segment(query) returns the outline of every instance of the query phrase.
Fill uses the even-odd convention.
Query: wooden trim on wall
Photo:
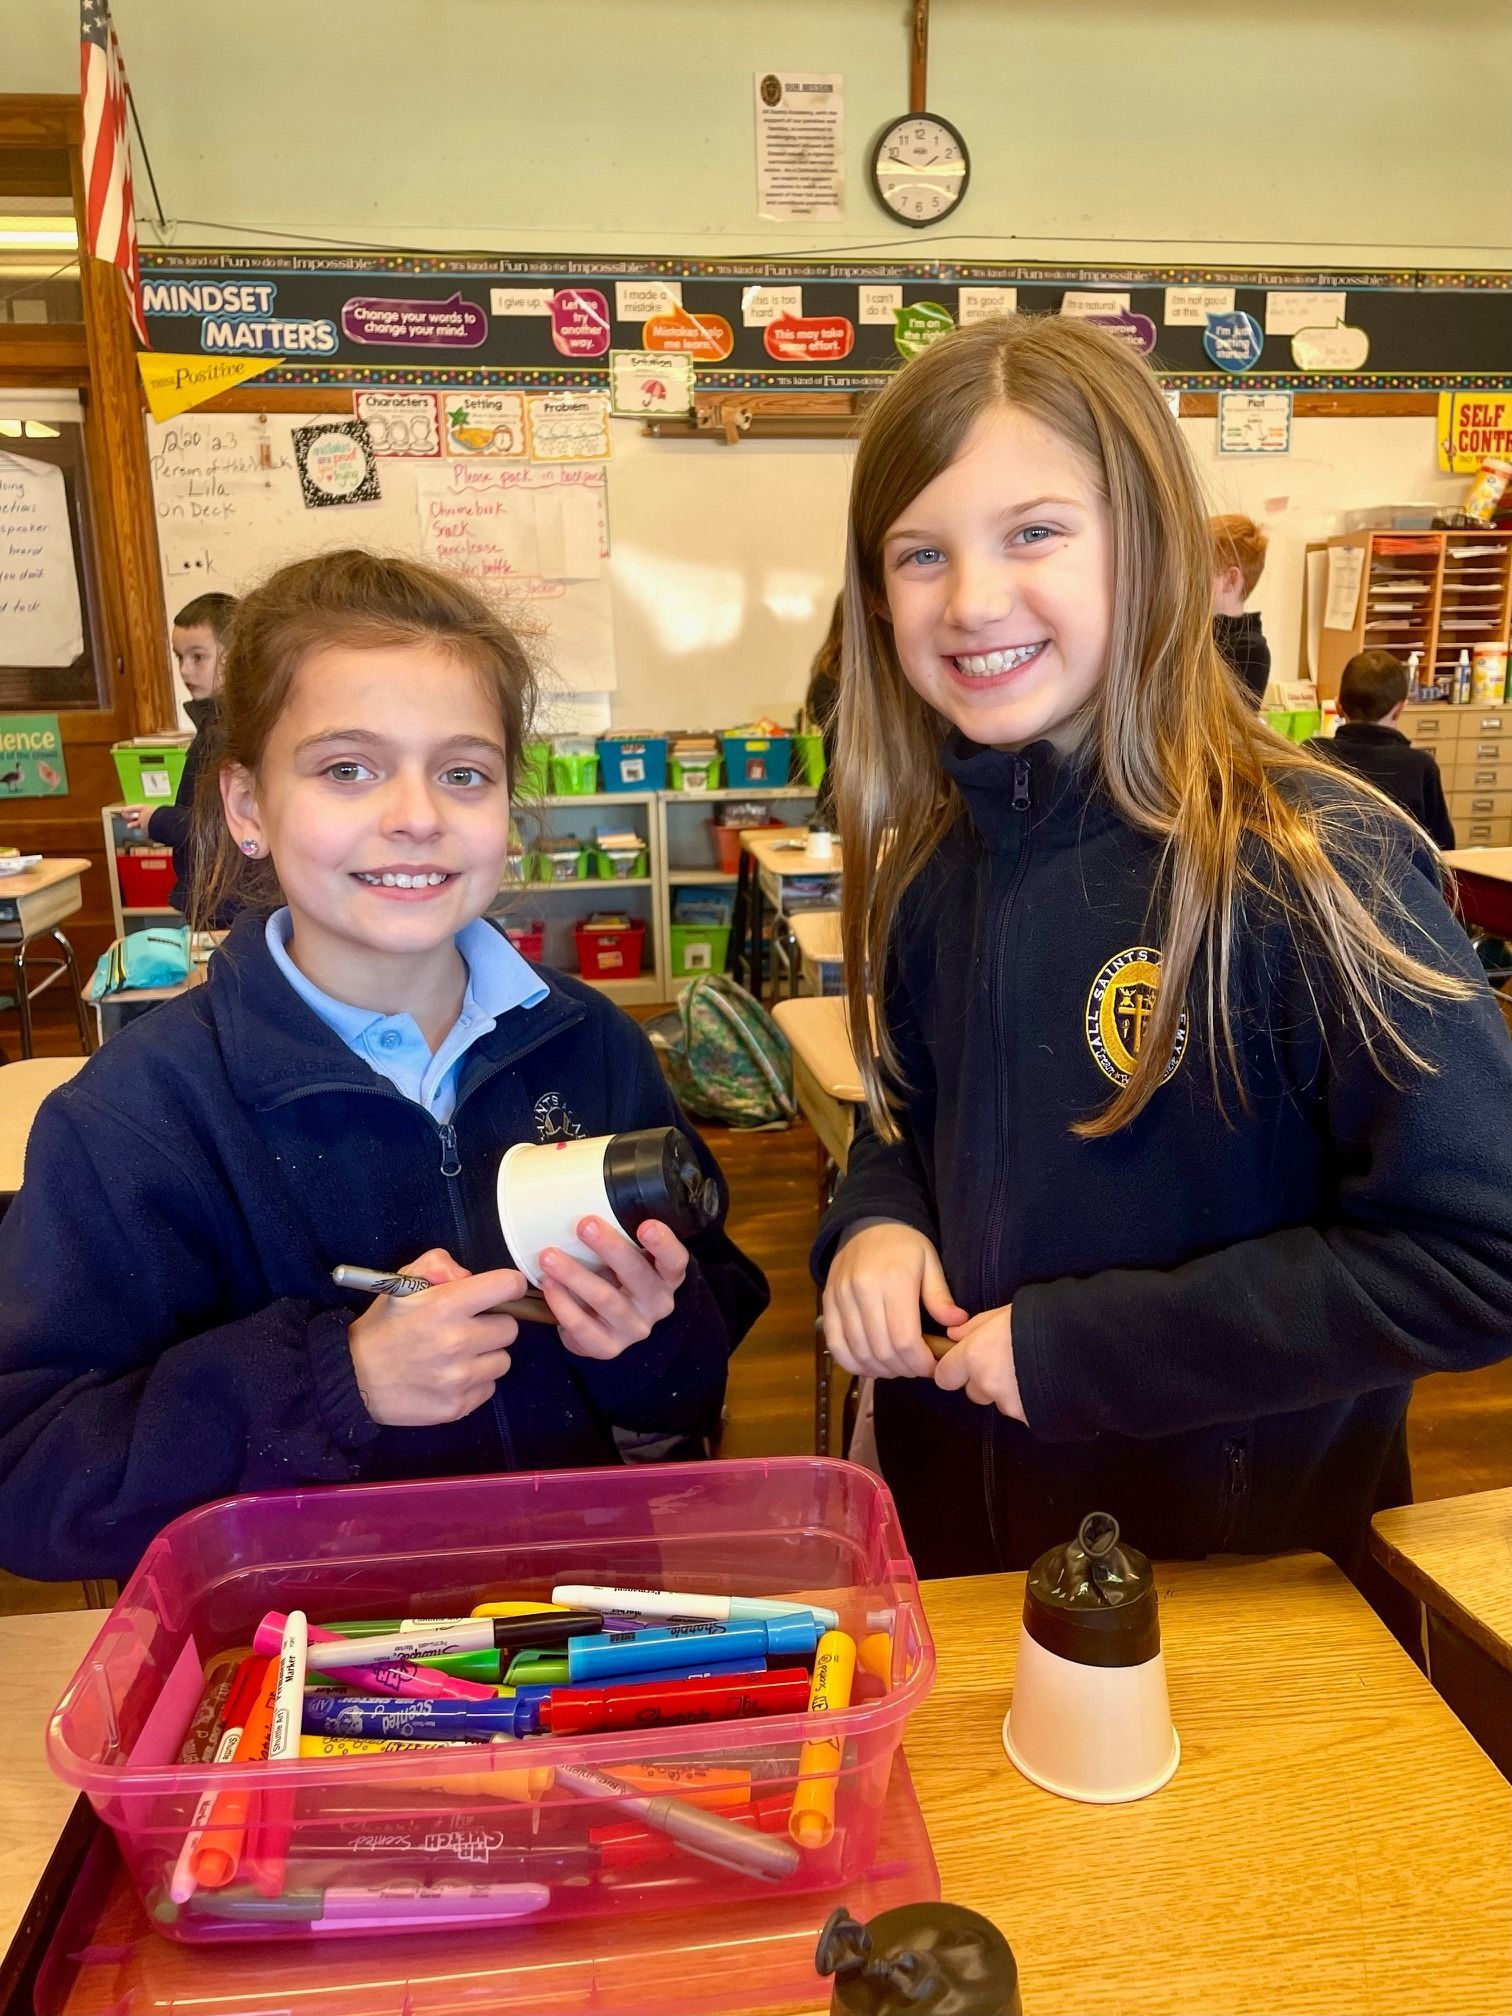
[[[1294,418],[1368,418],[1423,417],[1437,419],[1438,395],[1433,393],[1375,393],[1363,392],[1322,393],[1302,392],[1294,395]],[[1219,395],[1215,393],[1181,393],[1181,418],[1217,417]],[[1242,377],[1236,377],[1232,390],[1246,390]]]
[[[0,145],[16,148],[80,148],[82,144],[82,102],[77,94],[0,94]]]

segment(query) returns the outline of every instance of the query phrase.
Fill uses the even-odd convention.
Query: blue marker
[[[539,1701],[551,1690],[539,1689],[493,1700],[412,1700],[320,1694],[305,1695],[303,1732],[314,1735],[406,1740],[453,1739],[487,1742],[497,1737],[526,1736],[539,1731]]]
[[[568,1647],[569,1672],[572,1682],[597,1682],[600,1678],[660,1671],[693,1641],[721,1663],[772,1657],[807,1659],[814,1654],[823,1629],[811,1613],[805,1612],[779,1619],[731,1624],[704,1622],[668,1626],[627,1634],[608,1633],[574,1639]]]

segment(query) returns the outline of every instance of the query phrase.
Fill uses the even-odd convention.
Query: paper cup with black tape
[[[497,1200],[501,1225],[513,1262],[536,1288],[542,1285],[540,1254],[550,1246],[600,1272],[606,1263],[577,1237],[577,1229],[584,1217],[596,1217],[630,1247],[643,1224],[661,1221],[685,1242],[708,1228],[718,1215],[718,1188],[700,1165],[687,1138],[677,1128],[668,1127],[541,1144],[521,1143],[506,1151],[498,1171]]]

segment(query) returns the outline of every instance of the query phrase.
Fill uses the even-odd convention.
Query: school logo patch
[[[542,1094],[534,1103],[533,1112],[539,1142],[544,1143],[583,1138],[586,1131],[582,1122],[573,1115],[559,1092],[553,1091]]]
[[[1119,1087],[1127,1086],[1134,1072],[1145,1036],[1152,1023],[1161,982],[1159,950],[1141,946],[1124,950],[1110,959],[1096,976],[1088,997],[1085,1022],[1088,1045],[1101,1072]],[[1173,1050],[1160,1082],[1168,1082],[1180,1065],[1187,1043],[1188,1019],[1184,1010],[1179,1020]]]

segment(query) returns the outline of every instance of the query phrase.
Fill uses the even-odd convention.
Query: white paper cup
[[[623,1245],[634,1247],[618,1224],[606,1190],[603,1168],[609,1136],[511,1146],[501,1161],[497,1183],[497,1200],[501,1225],[513,1262],[535,1288],[542,1285],[540,1254],[552,1246],[598,1272],[605,1262],[578,1239],[577,1227],[586,1216],[596,1216]]]
[[[810,857],[815,860],[831,860],[835,852],[835,835],[822,830],[809,833],[807,851]]]
[[[1145,1798],[1166,1784],[1179,1764],[1180,1746],[1171,1718],[1162,1652],[1135,1666],[1079,1664],[1041,1646],[1026,1627],[1021,1629],[1013,1701],[1003,1726],[1003,1744],[1011,1761],[1028,1780],[1061,1797],[1091,1803],[1121,1803]]]

